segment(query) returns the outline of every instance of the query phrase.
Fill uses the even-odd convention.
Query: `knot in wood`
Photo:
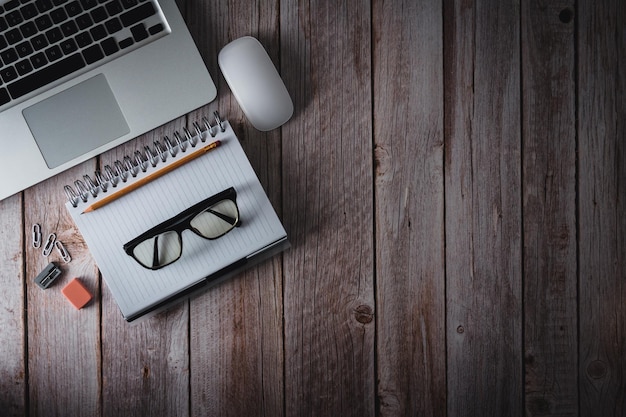
[[[559,18],[562,23],[569,23],[572,21],[574,17],[574,13],[571,9],[565,8],[559,14]]]
[[[599,360],[594,360],[589,364],[587,368],[587,375],[593,379],[600,379],[606,376],[607,372],[607,366],[603,361]]]
[[[367,324],[372,322],[373,318],[373,311],[371,307],[367,305],[359,305],[354,311],[356,320],[361,323],[363,324]]]

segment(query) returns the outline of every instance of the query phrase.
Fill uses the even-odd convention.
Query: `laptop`
[[[212,101],[216,96],[216,88],[173,0],[0,0],[0,200],[5,198]]]

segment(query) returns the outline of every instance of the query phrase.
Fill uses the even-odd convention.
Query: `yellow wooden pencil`
[[[95,202],[86,208],[81,214],[90,212],[102,207],[107,204],[120,198],[125,195],[150,182],[172,171],[186,163],[216,148],[221,145],[221,141],[218,140],[205,146],[199,150],[183,157],[168,165],[146,176],[126,187],[114,192],[101,200]]]

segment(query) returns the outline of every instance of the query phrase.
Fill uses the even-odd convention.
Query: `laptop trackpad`
[[[124,135],[129,134],[130,130],[104,75],[100,74],[32,106],[23,110],[23,114],[48,167],[54,168]]]

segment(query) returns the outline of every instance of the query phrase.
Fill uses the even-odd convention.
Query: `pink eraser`
[[[67,284],[62,290],[63,294],[68,300],[76,309],[80,309],[86,305],[93,297],[80,281],[76,278],[75,278]]]

